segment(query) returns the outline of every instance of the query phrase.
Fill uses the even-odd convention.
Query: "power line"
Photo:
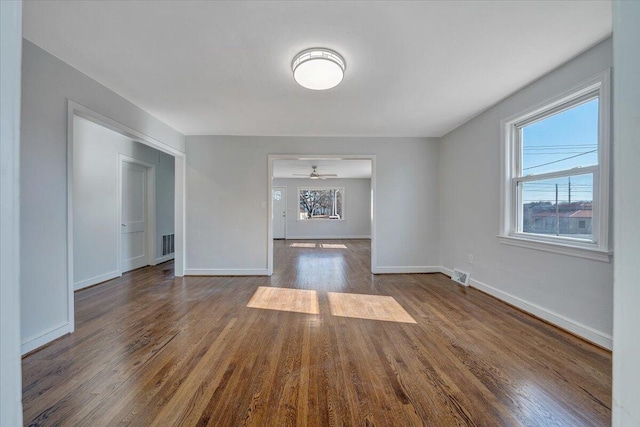
[[[526,146],[526,143],[523,148],[526,150],[531,149],[554,148],[576,148],[581,147],[586,148],[595,147],[598,145],[596,144],[565,144],[543,145],[534,145]]]
[[[523,187],[525,190],[530,189],[542,190],[556,187],[555,186],[555,183],[553,184],[540,183],[540,184],[529,182],[525,182]],[[572,183],[571,187],[581,189],[591,189],[593,185],[573,185]],[[557,184],[562,188],[568,188],[568,184],[561,184]]]
[[[530,155],[538,153],[553,154],[560,154],[565,153],[570,151],[581,152],[588,150],[598,148],[596,147],[570,147],[557,149],[546,148],[538,150],[523,150],[523,155]]]
[[[551,178],[543,180],[537,181],[526,181],[522,183],[526,185],[537,186],[554,186],[557,184],[554,182],[543,182],[554,179],[556,180],[560,180],[563,178],[561,177],[557,178]],[[571,182],[572,186],[579,187],[592,187],[592,183],[579,183]],[[568,185],[568,182],[564,183],[558,181],[557,185]],[[573,175],[569,177],[575,178],[577,176]]]
[[[529,153],[525,153],[526,156],[541,155],[555,155],[559,154],[563,155],[574,154],[580,154],[584,152],[578,151],[568,151],[566,152],[539,152]]]
[[[575,155],[571,156],[561,159],[550,162],[545,163],[529,167],[523,169],[523,171],[548,165],[560,162],[566,160],[570,159],[584,155],[592,153],[597,152],[597,148],[596,150],[594,150]]]
[[[524,189],[525,194],[526,193],[549,193],[554,191],[554,189],[550,188],[539,188],[537,189]],[[593,190],[589,189],[580,189],[574,190],[572,187],[571,192],[571,194],[581,193],[586,194],[591,194]],[[561,191],[565,192],[569,191],[567,187],[565,187],[560,189]]]

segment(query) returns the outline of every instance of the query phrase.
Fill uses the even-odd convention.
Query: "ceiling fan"
[[[316,170],[317,166],[312,166],[312,171],[310,175],[304,174],[292,174],[295,176],[302,176],[307,177],[311,179],[325,179],[329,177],[337,177],[337,174],[319,174]]]

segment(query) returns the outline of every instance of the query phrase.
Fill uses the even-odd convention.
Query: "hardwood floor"
[[[373,275],[369,273],[370,246],[366,239],[324,242],[275,242],[275,271],[272,277],[201,277],[173,278],[172,263],[136,270],[123,277],[76,293],[76,332],[23,359],[25,424],[35,425],[141,425],[300,426],[363,425],[393,426],[610,425],[611,354],[576,338],[473,289],[463,289],[441,274]],[[329,292],[391,296],[415,323],[358,318],[357,302],[349,300],[340,307],[354,317],[332,316]],[[302,293],[285,297],[276,310],[247,307],[260,286],[314,291],[315,303]],[[295,312],[295,307],[312,307],[306,312]]]

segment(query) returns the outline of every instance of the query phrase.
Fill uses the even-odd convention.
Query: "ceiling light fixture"
[[[346,66],[344,58],[339,54],[332,50],[324,48],[313,48],[302,51],[295,56],[292,63],[292,67],[294,78],[298,84],[308,89],[315,90],[326,90],[337,86],[343,79]]]

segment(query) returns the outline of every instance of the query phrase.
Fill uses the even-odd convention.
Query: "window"
[[[344,219],[343,211],[344,205],[344,188],[299,188],[299,220],[316,220],[320,219],[331,220],[340,220]]]
[[[503,122],[503,202],[501,242],[587,257],[608,261],[609,139],[609,71],[593,78],[565,94]]]

